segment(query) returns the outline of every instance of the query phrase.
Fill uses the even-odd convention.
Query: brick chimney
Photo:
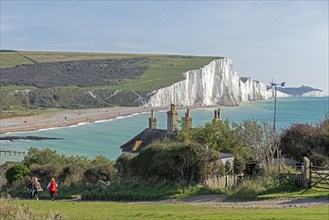
[[[178,110],[177,112],[175,104],[171,104],[171,108],[170,111],[167,112],[167,132],[168,134],[172,134],[178,127]]]
[[[185,114],[185,117],[183,117],[183,122],[188,128],[192,128],[192,117],[190,115],[190,111],[188,108]]]
[[[154,116],[154,111],[155,110],[151,109],[151,116],[148,120],[149,122],[149,129],[156,129],[156,124],[157,120]]]
[[[221,121],[221,110],[219,107],[217,111],[216,109],[214,112],[214,119],[212,121],[213,123],[217,123],[217,122]]]
[[[218,108],[217,113],[217,117],[219,120],[223,120],[221,118],[221,110],[222,109]]]

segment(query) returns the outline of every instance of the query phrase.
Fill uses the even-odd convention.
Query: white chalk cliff
[[[321,90],[314,90],[316,91],[312,91],[302,94],[303,97],[323,97],[323,91]]]
[[[266,86],[262,83],[258,81],[254,81],[249,78],[240,78],[233,68],[232,60],[228,58],[223,58],[221,59],[215,60],[200,69],[188,71],[183,73],[184,79],[170,86],[153,91],[153,95],[151,95],[147,105],[155,107],[167,106],[172,102],[179,106],[184,106],[201,105],[203,106],[221,104],[219,105],[234,106],[245,101],[250,101],[261,100],[273,97],[273,93],[270,89],[268,92]]]

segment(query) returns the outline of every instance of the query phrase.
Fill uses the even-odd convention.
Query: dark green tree
[[[38,149],[34,147],[31,147],[28,151],[27,155],[25,156],[22,162],[27,166],[29,167],[32,164],[44,165],[45,164],[52,164],[57,163],[55,164],[60,164],[64,165],[66,163],[65,158],[65,156],[63,155],[58,154],[55,150],[52,150],[48,148],[42,149]]]
[[[18,180],[22,179],[29,174],[29,169],[24,164],[20,163],[18,163],[10,168],[6,171],[5,176],[9,184],[10,184],[15,181]]]
[[[233,127],[232,129],[228,120],[225,121],[220,121],[213,123],[207,123],[204,127],[200,127],[193,130],[192,137],[192,141],[208,146],[210,148],[215,150],[219,152],[224,152],[231,153],[235,154],[240,152],[242,148],[242,144],[241,140],[236,136]],[[232,127],[236,126],[233,123]]]
[[[303,157],[308,157],[314,164],[319,165],[324,165],[329,164],[329,119],[327,118],[322,121],[322,122],[315,126],[308,124],[295,124],[284,130],[284,131],[281,137],[280,144],[281,149],[284,156],[292,158],[302,163]]]

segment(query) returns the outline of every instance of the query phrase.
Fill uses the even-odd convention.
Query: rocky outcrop
[[[266,86],[262,83],[245,77],[240,78],[236,72],[234,71],[232,61],[228,58],[223,58],[221,59],[215,60],[200,69],[188,71],[184,73],[184,80],[178,82],[168,87],[162,88],[153,92],[147,104],[147,105],[156,107],[167,106],[173,102],[180,106],[186,106],[199,105],[203,106],[220,104],[218,105],[234,106],[245,101],[252,101],[265,99],[273,96],[267,90]]]
[[[54,140],[63,139],[61,138],[57,138],[47,137],[31,136],[7,136],[5,137],[0,137],[0,141],[7,141],[24,140]]]

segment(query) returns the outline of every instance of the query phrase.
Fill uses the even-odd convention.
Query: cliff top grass
[[[125,61],[123,60],[139,58],[142,61],[137,64],[147,68],[142,74],[135,77],[125,78],[123,75],[121,79],[115,78],[110,80],[113,81],[106,85],[88,85],[82,87],[85,87],[99,89],[112,89],[144,91],[149,91],[170,85],[182,79],[183,75],[181,74],[189,70],[198,69],[210,63],[212,60],[222,58],[220,57],[191,56],[169,55],[143,54],[106,53],[64,52],[48,52],[26,51],[0,51],[0,68],[14,68],[20,65],[25,65],[46,63],[67,62],[71,61],[114,60]],[[64,83],[58,86],[76,86],[73,84],[68,85]],[[10,85],[17,85],[12,81]],[[129,69],[131,66],[124,66]],[[123,61],[121,65],[126,65]],[[2,87],[6,87],[3,84]]]

